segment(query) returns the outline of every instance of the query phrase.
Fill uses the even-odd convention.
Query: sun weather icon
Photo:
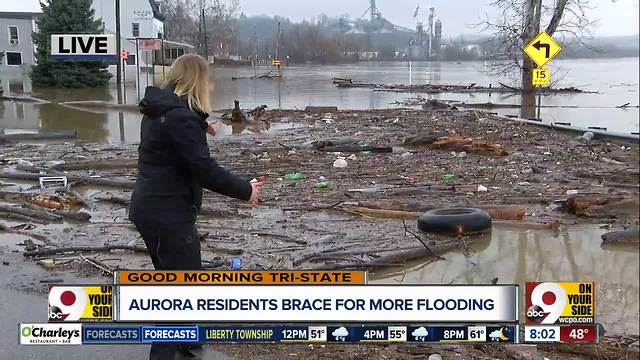
[[[419,327],[413,331],[411,335],[415,338],[416,341],[426,341],[426,338],[429,334],[428,330],[424,327]]]
[[[348,330],[344,327],[339,327],[332,332],[332,336],[335,337],[336,341],[346,341],[346,337],[349,335]]]
[[[504,327],[500,327],[502,328],[492,331],[489,335],[490,340],[496,342],[504,341],[508,341],[510,338],[507,333],[510,331],[506,328]]]

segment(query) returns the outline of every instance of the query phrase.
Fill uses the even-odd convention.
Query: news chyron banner
[[[109,285],[99,286],[75,286],[53,285],[49,287],[48,306],[48,322],[80,322],[113,321],[113,286]]]
[[[84,322],[107,321],[140,322],[266,322],[282,323],[289,322],[365,322],[493,322],[512,323],[518,320],[517,301],[519,288],[515,285],[466,286],[460,285],[368,285],[366,272],[353,271],[124,271],[116,273],[114,286],[51,286],[49,297],[49,322]]]
[[[362,271],[216,271],[123,271],[115,274],[114,284],[134,284],[138,286],[149,285],[175,284],[206,285],[231,285],[300,284],[324,285],[347,284],[367,284],[367,273]],[[114,320],[113,314],[114,308],[113,290],[114,286],[110,285],[101,286],[93,285],[84,286],[76,285],[53,285],[49,287],[48,308],[48,322],[109,322]]]
[[[526,319],[526,324],[595,324],[595,291],[593,282],[527,282],[525,287]]]
[[[148,286],[122,285],[117,288],[116,304],[118,309],[115,321],[140,322],[247,322],[418,322],[514,322],[518,320],[516,301],[517,289],[513,286],[439,286],[417,285],[350,285],[346,286],[298,285],[275,285],[253,286],[229,285],[221,289],[213,286],[165,285]]]
[[[305,285],[344,285],[367,284],[367,271],[297,271],[293,270],[271,271],[237,271],[122,271],[116,272],[114,281],[116,285],[288,285],[292,284]]]
[[[366,284],[366,272],[314,271],[198,271],[164,272],[124,271],[116,274],[116,286],[114,296],[114,320],[128,322],[273,322],[277,323],[294,322],[514,322],[518,320],[517,298],[519,288],[515,285],[472,286],[454,285],[380,285]],[[224,290],[219,286],[205,286],[201,285],[223,285]]]

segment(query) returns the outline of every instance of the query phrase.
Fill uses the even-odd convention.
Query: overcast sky
[[[295,20],[308,19],[315,15],[322,13],[332,16],[348,13],[353,18],[359,18],[369,6],[369,0],[239,0],[241,7],[241,11],[248,15],[255,15],[262,14],[283,16]],[[469,26],[478,22],[480,18],[486,14],[492,15],[492,7],[487,5],[492,0],[420,0],[421,13],[426,19],[426,11],[432,5],[435,9],[436,17],[441,19],[443,23],[443,36],[447,37],[476,31]],[[600,36],[637,34],[639,30],[639,0],[590,0],[595,7],[590,13],[591,17],[600,20],[593,30],[594,35]],[[416,24],[413,15],[419,0],[377,0],[377,6],[384,17],[397,25],[414,28]]]
[[[241,11],[248,15],[257,15],[261,14],[285,16],[295,21],[307,19],[322,13],[332,16],[348,13],[353,18],[359,18],[369,6],[369,0],[239,0],[241,7]],[[491,7],[487,5],[492,0],[420,0],[422,16],[426,18],[426,10],[432,5],[435,9],[436,17],[441,19],[443,23],[443,35],[447,37],[476,32],[470,25],[478,22],[481,17],[485,14],[493,15]],[[589,15],[599,21],[593,30],[594,35],[602,36],[638,34],[639,30],[639,0],[590,0],[595,7]],[[377,5],[384,17],[398,25],[413,28],[417,25],[413,16],[418,0],[377,0]],[[0,0],[0,11],[39,11],[38,0]]]

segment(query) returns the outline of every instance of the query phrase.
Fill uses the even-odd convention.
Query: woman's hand
[[[216,130],[215,128],[218,123],[218,121],[214,120],[210,120],[212,121],[208,121],[208,126],[207,133],[211,135],[211,136],[215,136],[216,134]]]
[[[257,206],[259,201],[260,192],[263,185],[264,185],[264,181],[253,181],[249,184],[251,184],[252,190],[251,196],[248,202],[254,206]]]

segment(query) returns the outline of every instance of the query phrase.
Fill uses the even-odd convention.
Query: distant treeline
[[[167,19],[165,26],[168,39],[194,44],[201,55],[205,53],[203,29],[206,28],[207,54],[221,57],[236,56],[266,60],[275,58],[277,44],[278,57],[291,63],[302,63],[306,62],[327,63],[366,60],[400,60],[412,58],[417,52],[414,45],[418,37],[417,33],[409,31],[382,31],[367,19],[353,19],[346,15],[335,17],[321,15],[297,24],[280,16],[247,16],[241,13],[237,1],[210,0],[205,2],[205,26],[202,26],[202,13],[198,11],[200,0],[168,0],[164,9]],[[638,35],[628,37],[591,39],[563,44],[562,58],[585,58],[638,56]],[[487,37],[474,36],[468,40],[461,36],[448,39],[445,35],[440,49],[434,49],[434,60],[453,61],[495,59],[500,43]],[[280,34],[278,37],[278,24],[280,24]]]

